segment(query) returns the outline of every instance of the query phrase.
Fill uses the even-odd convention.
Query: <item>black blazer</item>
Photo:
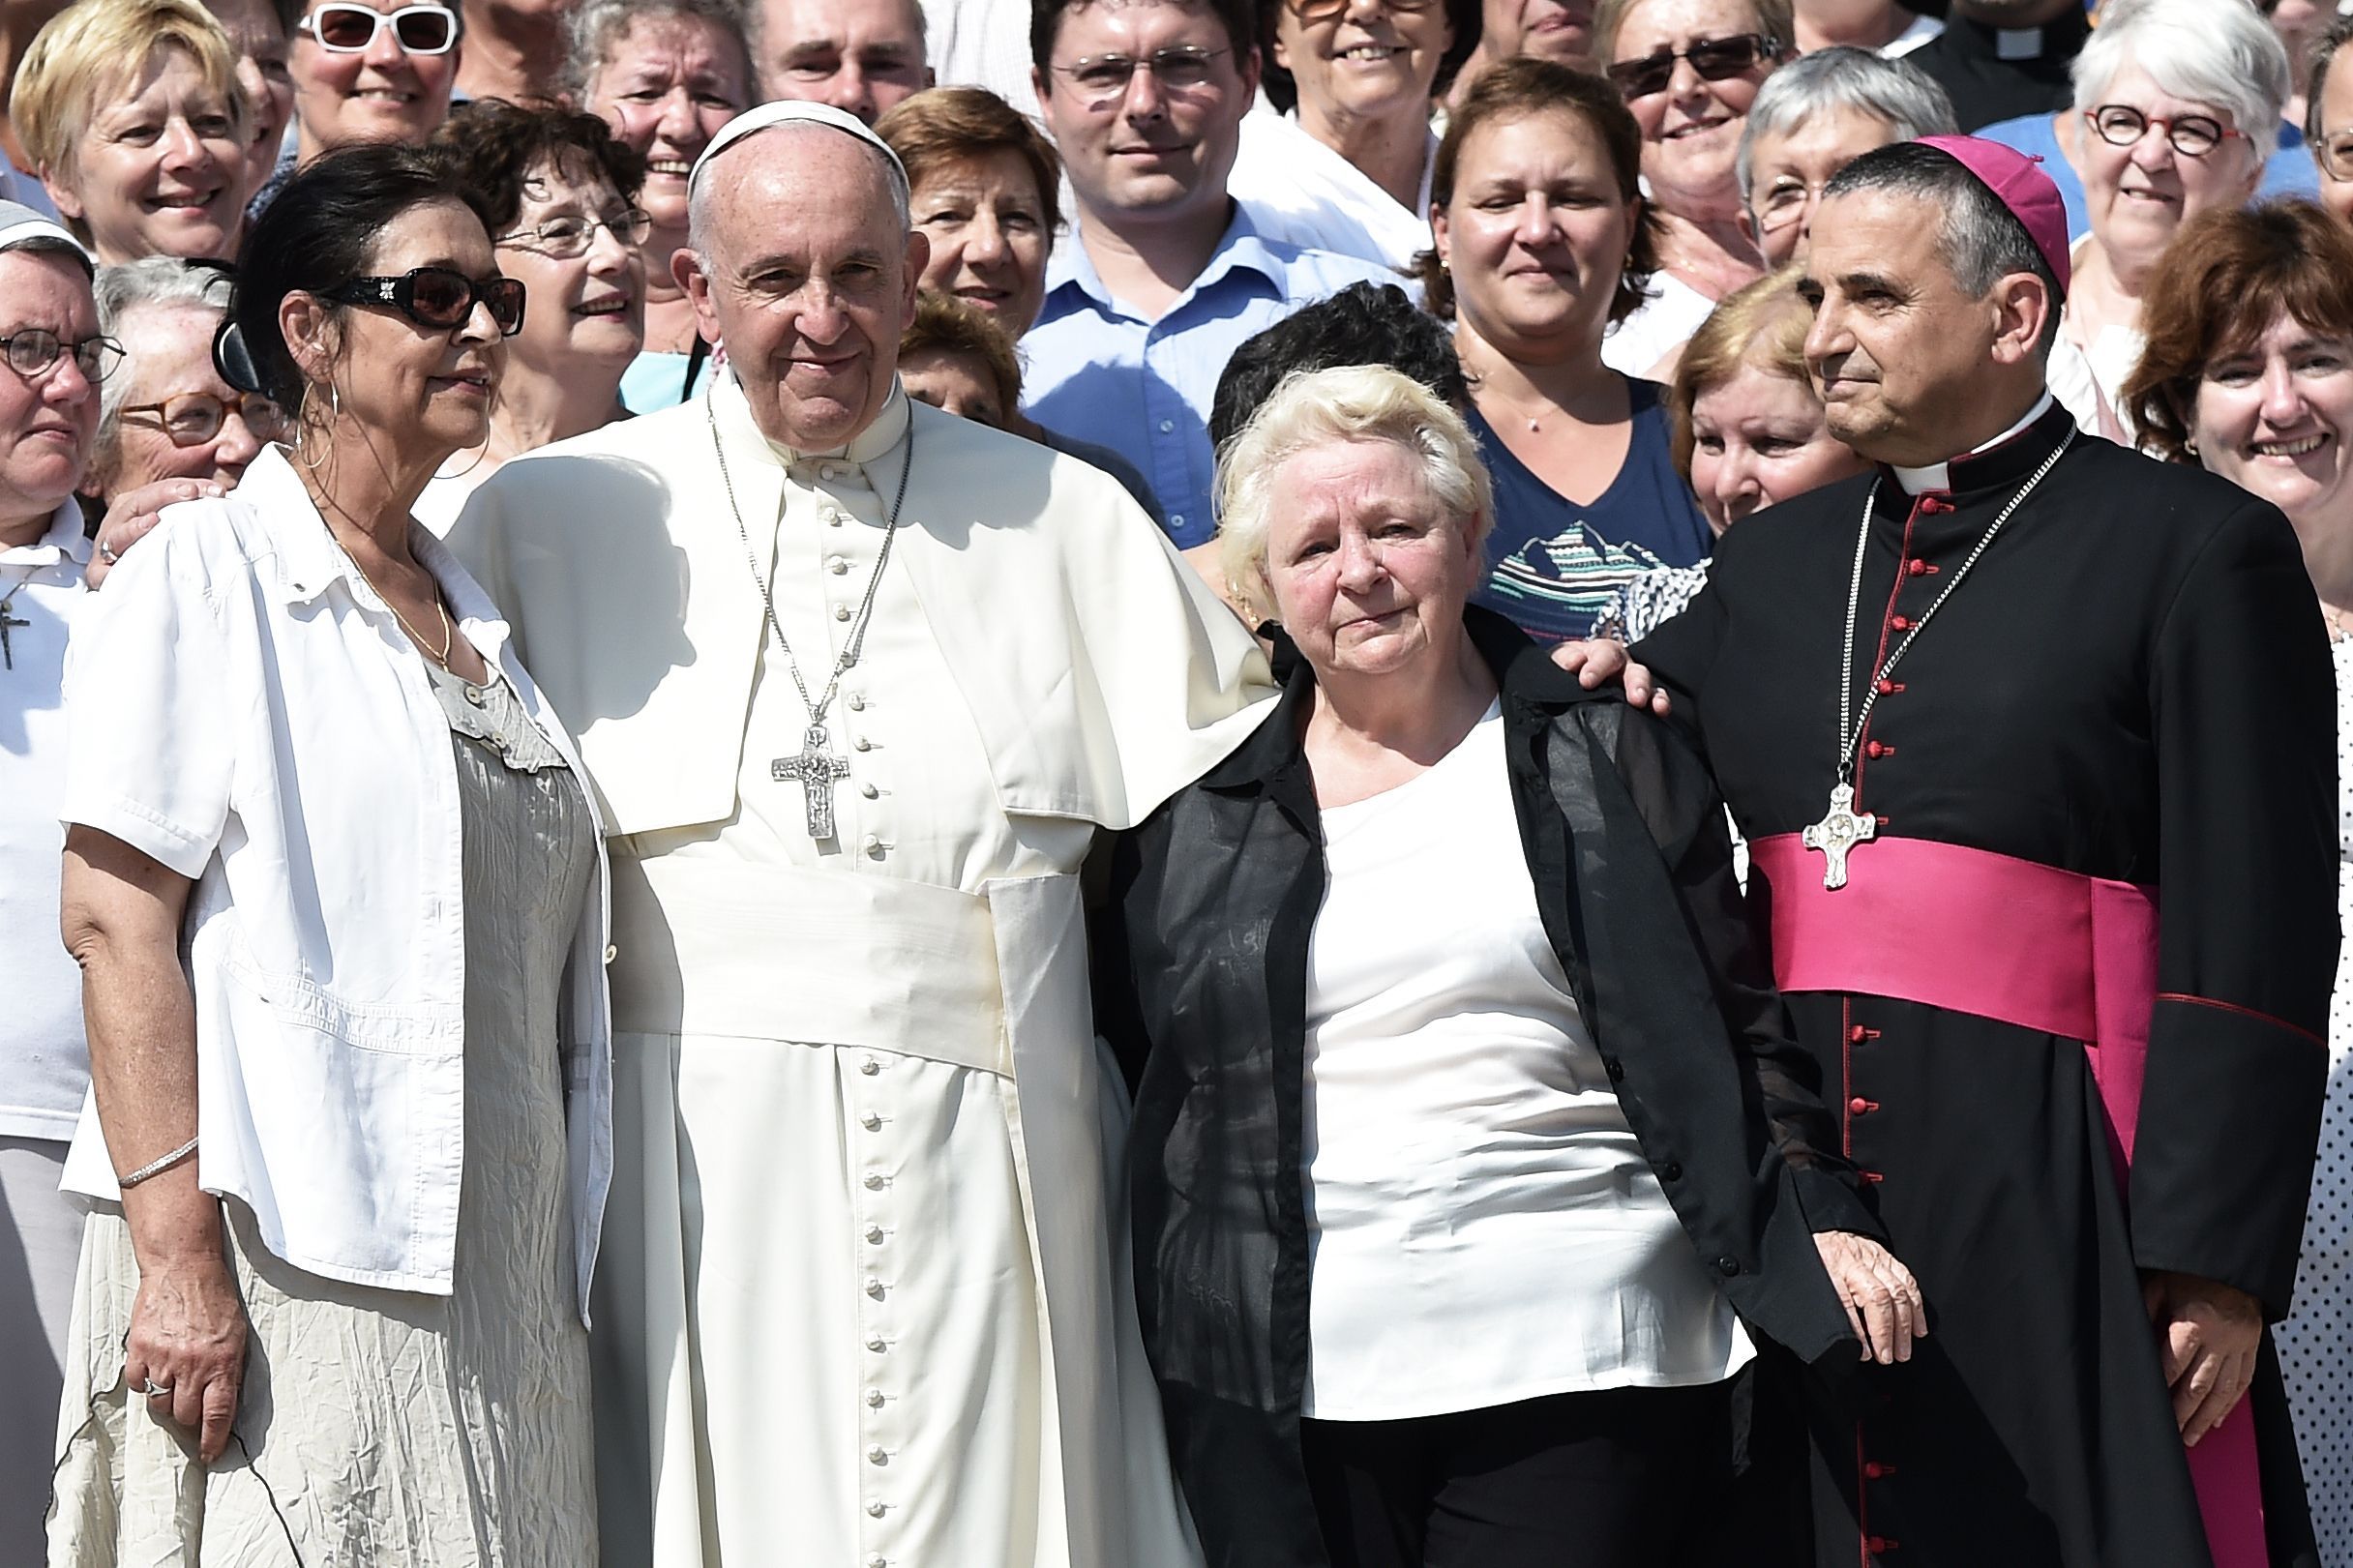
[[[1146,1345],[1162,1391],[1173,1455],[1213,1568],[1326,1568],[1298,1449],[1298,1414],[1307,1364],[1309,1252],[1301,1156],[1306,967],[1311,931],[1326,888],[1320,817],[1301,741],[1314,674],[1300,662],[1270,718],[1229,758],[1110,846],[1108,894],[1093,918],[1097,1025],[1116,1050],[1137,1100],[1129,1151],[1136,1281]],[[1742,903],[1722,802],[1700,757],[1677,732],[1611,691],[1588,693],[1503,617],[1471,607],[1465,624],[1500,684],[1512,794],[1542,921],[1640,1144],[1699,1255],[1748,1325],[1809,1362],[1859,1352],[1810,1237],[1828,1228],[1882,1235],[1819,1098],[1812,1060],[1795,1045]]]

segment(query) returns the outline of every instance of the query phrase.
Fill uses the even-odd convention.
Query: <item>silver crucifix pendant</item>
[[[773,780],[799,782],[804,791],[807,830],[814,841],[826,841],[835,838],[834,788],[836,782],[851,775],[850,764],[826,751],[827,732],[821,725],[812,725],[805,733],[803,749],[796,755],[773,759],[771,773]]]
[[[1801,838],[1805,849],[1822,851],[1826,857],[1824,888],[1833,892],[1848,884],[1847,857],[1853,846],[1876,838],[1876,817],[1852,811],[1853,787],[1841,782],[1831,792],[1829,809],[1822,820],[1803,829]]]

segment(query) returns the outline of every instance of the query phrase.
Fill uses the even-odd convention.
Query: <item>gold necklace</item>
[[[437,582],[435,586],[434,605],[443,633],[442,645],[438,653],[433,652],[423,637],[388,596],[383,593],[352,553],[345,548],[344,553],[362,579],[395,616],[397,621],[420,651],[434,662],[447,673],[454,673],[448,657],[454,646],[454,625],[441,599]]]

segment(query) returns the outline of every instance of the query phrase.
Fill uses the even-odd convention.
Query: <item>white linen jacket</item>
[[[249,1205],[269,1251],[322,1277],[400,1290],[450,1293],[463,1158],[464,949],[461,804],[447,721],[425,667],[394,616],[338,546],[282,451],[266,447],[229,496],[179,504],[122,564],[75,629],[65,676],[69,741],[65,819],[115,837],[196,883],[185,921],[185,954],[195,1004],[201,1185]],[[572,940],[560,1022],[580,1294],[583,1315],[611,1165],[608,876],[600,817],[598,872]],[[480,587],[423,527],[413,528],[411,547],[446,594],[462,635],[509,679],[533,721],[578,772],[578,752],[509,646],[508,628]],[[66,1169],[66,1189],[104,1198],[119,1196],[93,1110],[86,1106]]]

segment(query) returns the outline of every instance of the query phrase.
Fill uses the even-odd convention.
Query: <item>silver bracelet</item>
[[[128,1190],[142,1183],[163,1172],[195,1152],[199,1139],[193,1137],[177,1148],[125,1175],[118,1176],[118,1190]]]

